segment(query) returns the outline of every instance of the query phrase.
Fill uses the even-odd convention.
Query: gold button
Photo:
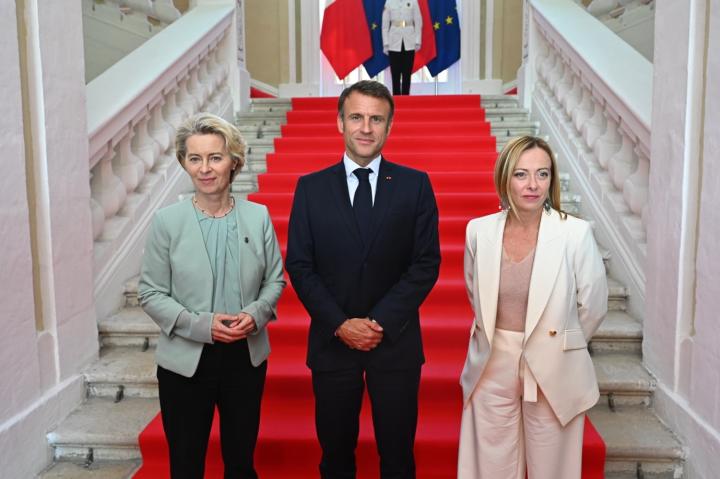
[[[554,337],[555,335],[556,337],[557,331],[555,330],[550,330],[549,333],[549,335]]]

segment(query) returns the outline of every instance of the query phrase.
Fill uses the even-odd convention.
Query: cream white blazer
[[[588,222],[568,215],[564,221],[556,210],[542,214],[530,282],[523,355],[534,377],[561,424],[565,425],[578,414],[592,407],[599,399],[599,391],[592,361],[587,348],[587,343],[599,325],[607,310],[608,293],[605,268]],[[489,357],[495,330],[504,228],[508,212],[502,212],[471,220],[467,226],[464,265],[466,287],[474,313],[467,356],[460,379],[465,407],[482,374]]]
[[[382,15],[382,37],[384,50],[399,52],[404,41],[405,50],[419,50],[421,46],[422,36],[422,15],[417,0],[387,0]],[[404,22],[405,26],[401,26],[400,22]]]

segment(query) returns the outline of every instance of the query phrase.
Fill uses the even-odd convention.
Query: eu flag
[[[389,57],[383,53],[382,32],[382,14],[386,0],[363,0],[367,22],[370,32],[373,52],[373,56],[362,64],[371,78],[375,76],[389,66]]]
[[[460,28],[456,0],[429,0],[430,13],[433,21],[433,28],[435,32],[436,48],[436,57],[426,65],[433,78],[459,60],[460,56]]]

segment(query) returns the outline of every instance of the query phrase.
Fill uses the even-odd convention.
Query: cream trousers
[[[562,427],[543,394],[535,384],[534,379],[524,377],[530,373],[522,358],[523,332],[496,329],[490,358],[462,416],[458,465],[458,479],[524,479],[527,467],[528,479],[580,479],[583,435],[584,431],[584,414],[579,415]]]

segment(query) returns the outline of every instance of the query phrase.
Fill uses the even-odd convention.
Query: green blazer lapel
[[[503,236],[507,213],[501,213],[497,218],[496,228],[489,228],[485,231],[478,231],[476,249],[475,273],[478,279],[478,292],[480,300],[480,309],[484,328],[489,344],[492,344],[495,329],[499,289]],[[482,256],[482,261],[478,260],[482,251],[489,252]]]
[[[247,283],[252,278],[247,278],[247,273],[254,271],[254,266],[260,261],[253,250],[253,242],[255,241],[251,233],[250,228],[241,211],[242,207],[242,202],[236,202],[237,206],[234,210],[237,225],[238,245],[238,260],[240,265],[239,272],[239,281],[242,307],[245,307],[249,301],[246,301],[245,295],[248,291],[249,287]],[[264,248],[264,244],[259,246]]]
[[[565,242],[562,234],[563,230],[559,213],[552,209],[550,214],[542,213],[536,248],[533,263],[529,289],[528,303],[526,316],[524,344],[526,342],[539,322],[548,300],[554,288],[557,275],[561,265],[565,249]]]
[[[172,260],[174,264],[182,264],[181,271],[193,271],[192,275],[186,275],[174,274],[173,281],[177,289],[173,293],[191,312],[210,311],[212,307],[213,275],[209,256],[203,238],[196,211],[191,199],[187,199],[168,219],[168,233],[178,245],[174,248]]]

